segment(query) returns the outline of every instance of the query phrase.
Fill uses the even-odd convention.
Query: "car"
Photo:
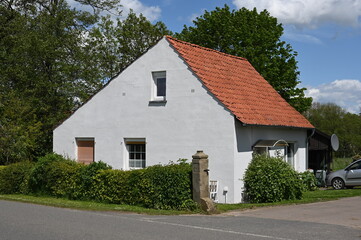
[[[331,186],[335,189],[337,190],[347,188],[351,188],[355,186],[361,186],[361,159],[360,159],[353,162],[344,169],[329,173],[326,178],[326,182],[327,186]]]

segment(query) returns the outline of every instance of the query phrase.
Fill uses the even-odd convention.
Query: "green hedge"
[[[23,166],[25,163],[10,165],[0,171],[0,193],[5,193],[26,192],[18,189],[26,189],[29,193],[42,194],[59,197],[65,197],[70,199],[91,200],[110,203],[138,205],[150,208],[163,209],[191,209],[197,206],[192,200],[191,189],[191,165],[182,161],[178,164],[171,163],[164,166],[158,165],[149,167],[145,169],[127,171],[117,170],[113,170],[106,164],[101,162],[93,163],[87,166],[68,159],[56,154],[49,154],[37,160],[36,164],[26,168],[27,172]],[[7,179],[9,172],[18,171],[16,180],[14,186],[9,188],[10,181],[2,183],[2,179]]]
[[[150,208],[163,209],[191,209],[197,207],[192,200],[191,189],[191,164],[180,163],[182,164],[170,164],[165,166],[157,165],[149,167],[145,169],[129,171],[113,170],[103,170],[94,177],[91,191],[93,195],[92,198],[98,201],[113,203],[118,203],[134,205],[139,205]]]
[[[34,164],[28,161],[23,161],[25,162],[20,162],[2,167],[0,170],[0,193],[8,194],[17,193],[21,193],[25,194],[30,192],[29,191],[28,184],[30,175],[33,169]]]
[[[300,199],[302,198],[303,185],[296,171],[287,163],[280,158],[270,157],[263,155],[255,155],[253,159],[246,170],[244,178],[245,190],[246,195],[252,203],[258,203],[275,202],[283,200]]]

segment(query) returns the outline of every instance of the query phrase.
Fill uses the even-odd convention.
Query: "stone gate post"
[[[193,200],[200,204],[201,208],[205,211],[211,213],[215,211],[214,205],[210,198],[209,185],[209,181],[208,156],[203,151],[199,150],[196,154],[192,156],[192,173],[193,195]]]

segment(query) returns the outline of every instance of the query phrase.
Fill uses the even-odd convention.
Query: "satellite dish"
[[[336,151],[339,149],[339,140],[336,134],[332,134],[331,137],[331,145],[333,150]]]

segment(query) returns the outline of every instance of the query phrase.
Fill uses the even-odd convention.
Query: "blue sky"
[[[217,7],[223,7],[225,3],[233,9],[244,7],[251,9],[255,7],[259,10],[266,9],[283,24],[285,31],[282,39],[291,44],[294,50],[298,52],[297,56],[301,84],[298,86],[307,88],[307,95],[313,97],[315,101],[324,103],[331,102],[338,104],[346,110],[353,113],[361,113],[361,0],[225,0],[149,0],[120,0],[124,10],[123,15],[127,14],[129,7],[137,13],[141,13],[153,22],[158,21],[164,22],[168,28],[174,32],[182,31],[184,25],[191,25],[193,19],[203,14],[205,10],[211,11]]]

